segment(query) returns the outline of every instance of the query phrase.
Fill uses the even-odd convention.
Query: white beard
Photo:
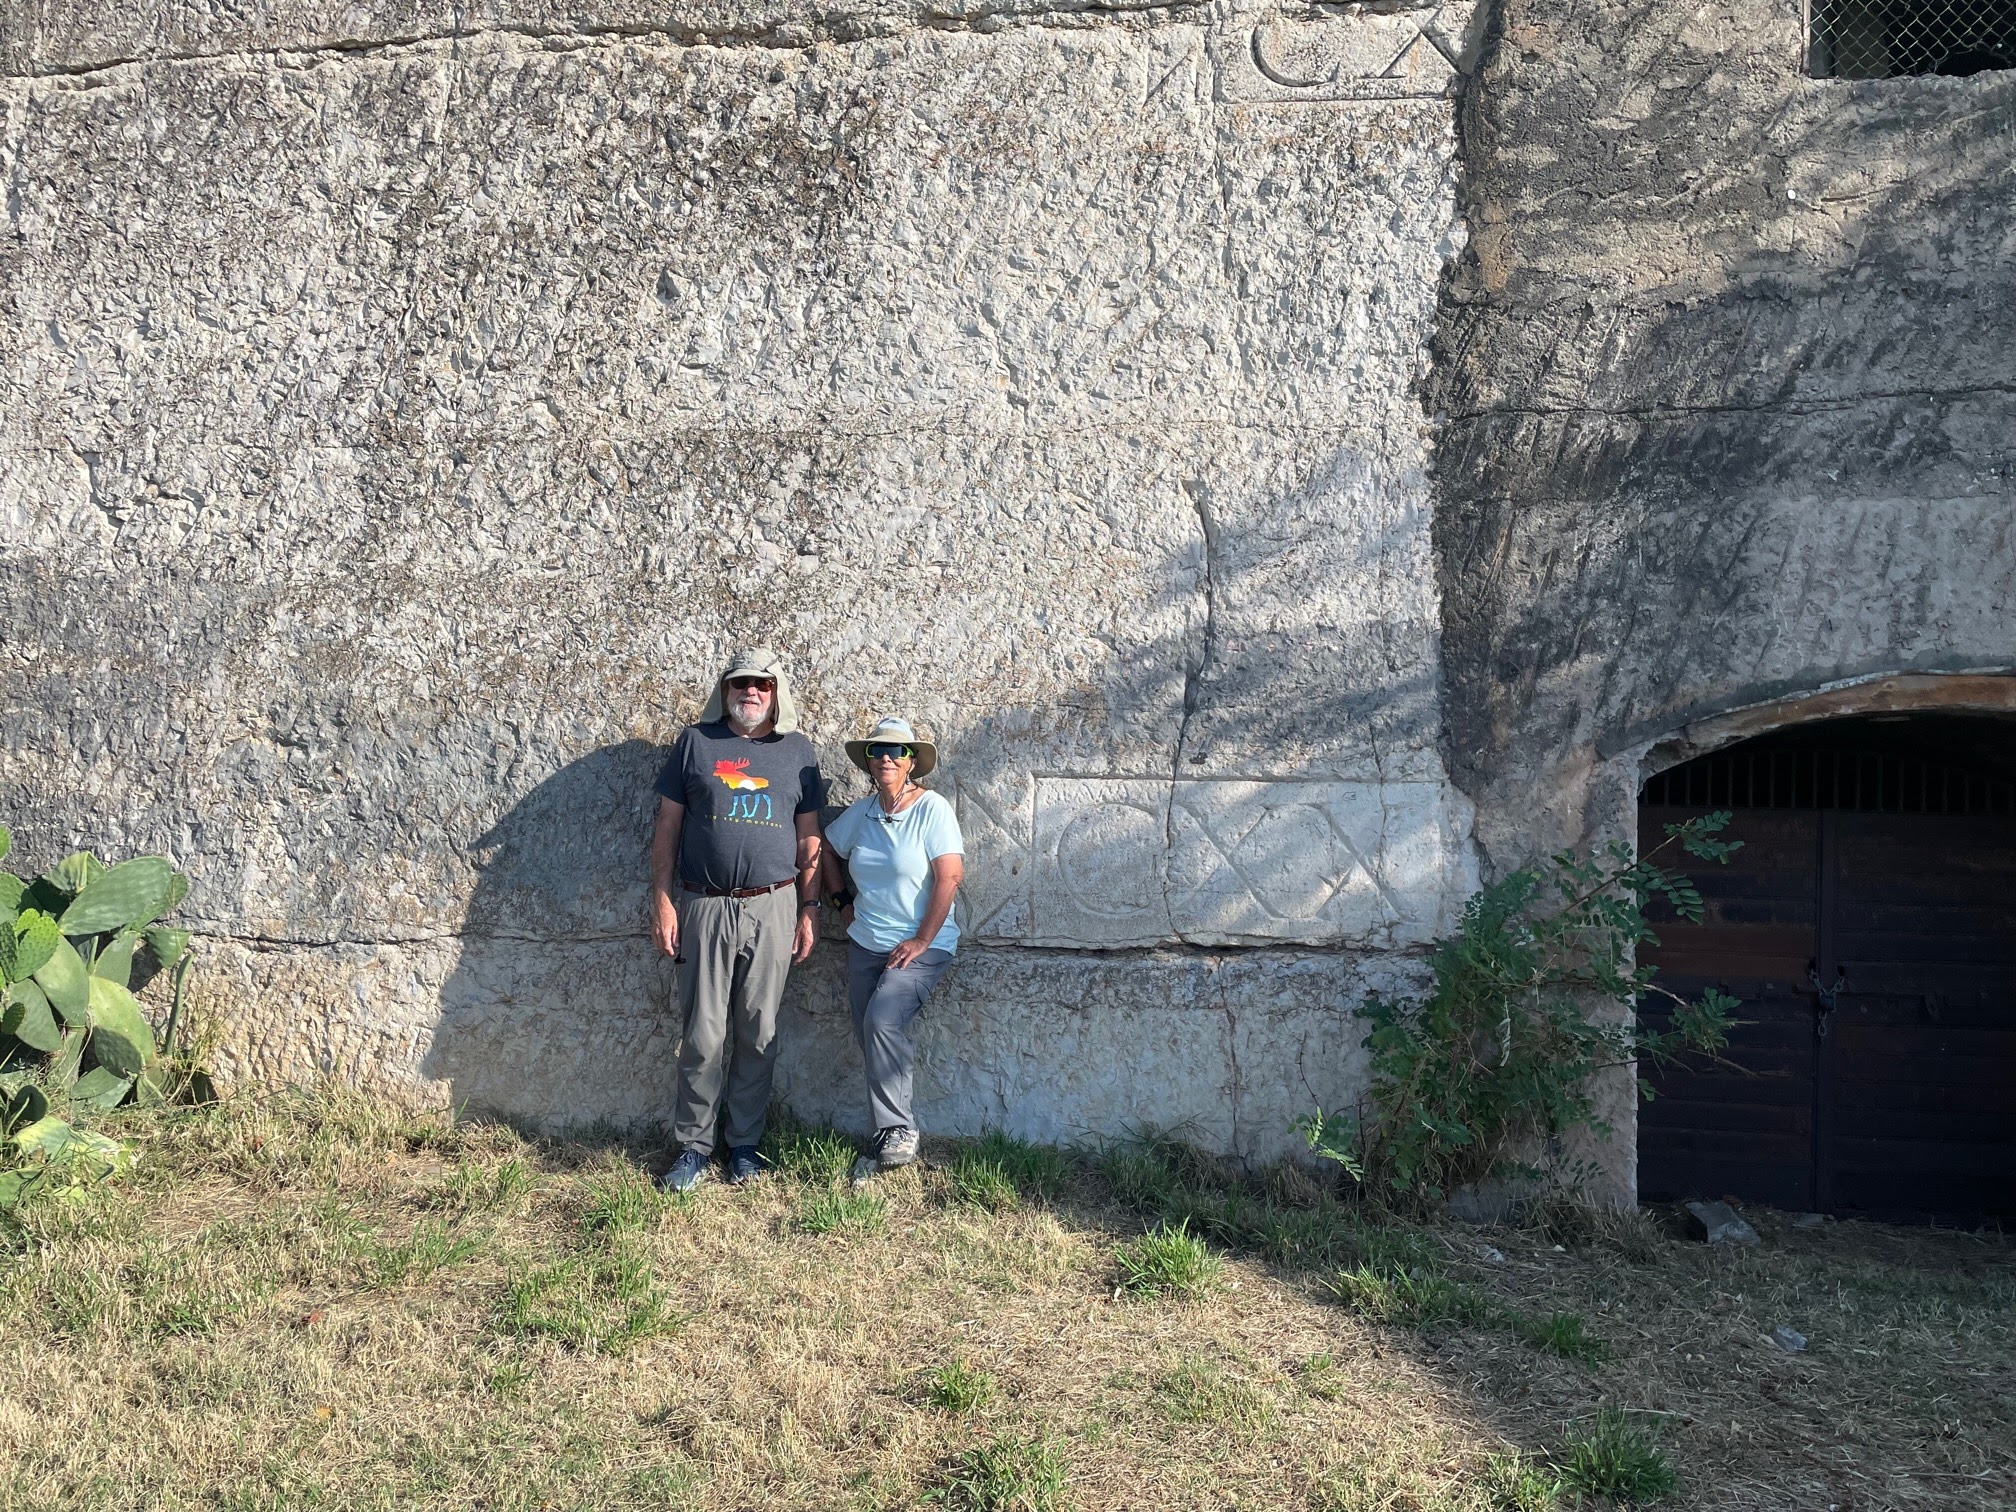
[[[748,720],[739,711],[729,711],[726,715],[727,722],[738,734],[746,737],[751,735],[763,725],[770,717],[767,711],[754,720]]]

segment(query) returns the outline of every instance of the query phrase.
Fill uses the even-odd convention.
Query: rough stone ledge
[[[1205,7],[1207,0],[983,0],[957,15],[930,4],[895,4],[736,17],[695,6],[684,16],[638,19],[496,22],[468,27],[388,28],[380,32],[292,38],[275,36],[212,48],[157,46],[85,57],[37,56],[35,46],[0,36],[1,80],[82,78],[135,66],[219,62],[264,58],[276,61],[377,53],[412,47],[502,37],[587,46],[611,42],[654,42],[675,46],[741,47],[796,52],[821,43],[846,44],[887,39],[919,31],[995,33],[1013,26],[1087,27],[1107,22],[1158,24]]]
[[[1160,1127],[1215,1152],[1266,1162],[1296,1153],[1295,1119],[1313,1109],[1349,1107],[1361,1097],[1367,1076],[1357,1009],[1369,992],[1401,993],[1421,985],[1427,968],[1420,958],[1279,947],[1249,950],[1044,951],[969,945],[920,1020],[917,1105],[920,1122],[933,1133],[974,1134],[993,1127],[1043,1141],[1094,1143]],[[669,1007],[672,972],[642,941],[536,943],[468,937],[422,944],[264,950],[213,938],[192,984],[192,1009],[221,1035],[214,1062],[227,1085],[275,1085],[331,1077],[375,1086],[424,1105],[447,1106],[551,1130],[600,1124],[636,1128],[662,1124],[669,1112],[680,1033]],[[792,975],[781,1020],[777,1096],[801,1115],[863,1132],[866,1099],[845,1005],[843,953],[830,941]]]

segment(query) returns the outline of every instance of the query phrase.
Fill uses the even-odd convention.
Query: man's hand
[[[668,894],[660,889],[654,893],[653,906],[652,938],[660,952],[668,958],[677,958],[679,941],[679,924],[676,910]]]
[[[885,969],[892,970],[900,970],[909,965],[930,948],[930,942],[921,938],[913,937],[902,942],[889,954]]]
[[[794,935],[791,957],[793,964],[802,964],[810,955],[816,942],[815,909],[802,907],[798,912]]]

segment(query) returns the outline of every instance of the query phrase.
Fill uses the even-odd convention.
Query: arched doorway
[[[1907,1219],[2016,1215],[2016,719],[1983,715],[1884,715],[1831,719],[1764,735],[1669,768],[1644,783],[1639,808],[1641,852],[1661,841],[1665,824],[1717,808],[1734,812],[1728,836],[1744,843],[1726,868],[1682,858],[1707,907],[1703,926],[1666,922],[1652,956],[1668,989],[1690,996],[1717,984],[1744,1001],[1728,1065],[1648,1073],[1656,1097],[1639,1112],[1639,1192],[1647,1199],[1731,1195],[1781,1207]]]

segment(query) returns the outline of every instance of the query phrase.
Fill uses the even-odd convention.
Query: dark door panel
[[[1676,859],[1704,895],[1704,925],[1665,924],[1652,955],[1664,986],[1689,997],[1716,985],[1744,1000],[1738,1016],[1754,1021],[1732,1036],[1727,1066],[1693,1067],[1646,1073],[1659,1095],[1640,1115],[1640,1189],[1645,1198],[1732,1195],[1768,1203],[1898,1219],[1969,1218],[2016,1213],[2016,815],[2001,813],[1855,812],[1847,799],[1898,790],[1815,781],[1824,809],[1737,809],[1727,835],[1744,843],[1727,868]],[[1663,827],[1707,808],[1647,804],[1641,808],[1641,849],[1663,838]]]

